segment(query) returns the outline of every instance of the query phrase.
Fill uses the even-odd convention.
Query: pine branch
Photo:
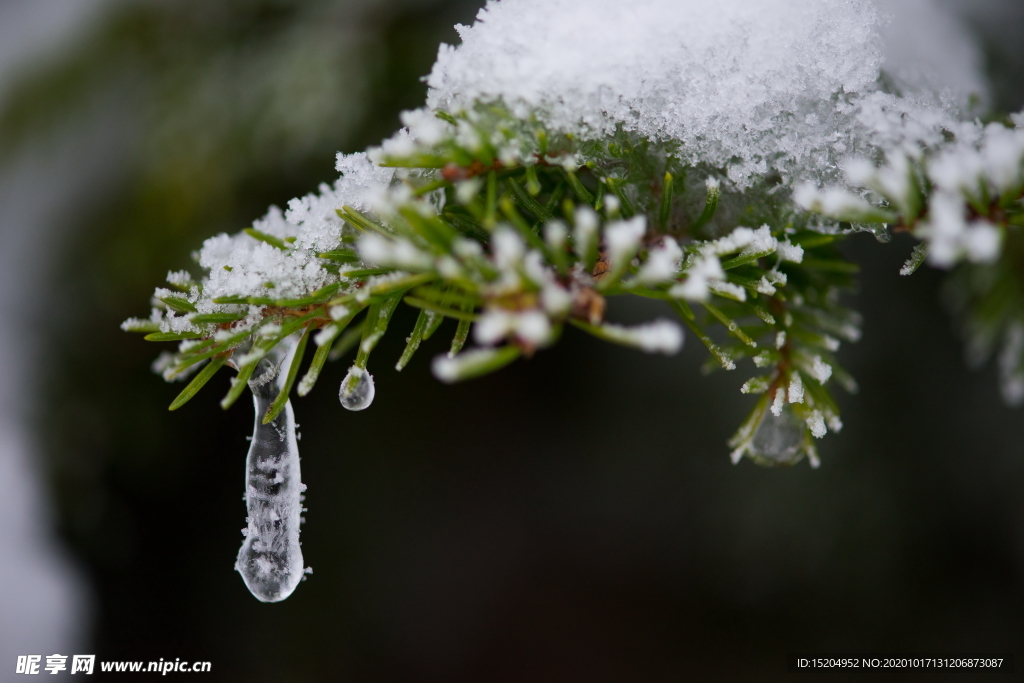
[[[1021,315],[1020,270],[1009,265],[1018,255],[1021,186],[986,192],[984,205],[966,191],[959,196],[967,232],[984,236],[994,229],[1008,249],[982,253],[984,240],[943,233],[944,190],[928,174],[928,157],[873,169],[853,167],[865,190],[797,188],[794,207],[787,194],[732,187],[725,172],[685,165],[672,156],[672,146],[619,130],[607,144],[582,143],[493,106],[431,118],[435,141],[401,148],[388,142],[370,155],[381,167],[408,169],[382,178],[373,206],[344,203],[336,208],[335,242],[308,246],[280,224],[260,223],[233,240],[252,239],[275,250],[289,275],[251,290],[227,291],[244,276],[222,268],[180,294],[158,289],[159,306],[149,321],[131,323],[151,340],[182,341],[171,375],[210,358],[228,358],[241,374],[223,403],[231,406],[258,360],[298,328],[316,337],[317,352],[298,393],[308,395],[327,360],[360,336],[359,353],[340,390],[343,406],[364,410],[375,392],[368,366],[372,349],[388,331],[390,316],[401,302],[421,311],[397,366],[400,370],[445,317],[458,322],[448,359],[434,359],[434,374],[447,383],[494,372],[555,342],[566,322],[609,342],[673,354],[683,339],[678,324],[664,321],[629,329],[604,320],[605,296],[638,296],[669,301],[722,369],[733,370],[743,359],[769,371],[745,383],[744,392],[764,394],[732,442],[734,459],[746,455],[760,464],[790,464],[806,457],[818,464],[814,441],[842,424],[827,384],[832,374],[851,390],[857,383],[834,362],[840,339],[858,339],[856,315],[837,304],[839,293],[852,286],[858,269],[837,248],[852,233],[867,229],[884,238],[886,222],[922,237],[929,246],[916,250],[907,270],[954,250],[957,259],[995,258],[1002,280],[963,304],[978,338],[1013,335]],[[717,210],[725,201],[732,215],[759,216],[762,227],[723,226]],[[363,160],[352,158],[350,174],[367,182],[374,170]],[[706,173],[700,198],[675,178],[691,178]],[[290,391],[306,345],[302,343],[284,385]],[[367,322],[343,336],[343,329],[365,308]],[[186,388],[189,398],[208,378],[206,370]],[[739,343],[727,347],[713,337],[716,328]],[[1011,358],[1006,376],[1019,378],[1021,363]],[[271,421],[284,405],[280,397],[266,417]],[[706,235],[713,221],[719,234]]]

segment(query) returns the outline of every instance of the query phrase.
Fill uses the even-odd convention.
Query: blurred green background
[[[600,344],[569,330],[559,347],[481,381],[446,387],[430,378],[427,361],[446,347],[444,328],[401,375],[391,368],[415,316],[400,310],[375,356],[376,402],[364,413],[345,412],[334,397],[345,363],[331,365],[310,397],[295,400],[308,494],[302,551],[315,573],[285,603],[266,605],[253,600],[232,567],[244,524],[243,465],[253,416],[244,401],[225,414],[218,406],[220,383],[174,414],[165,409],[181,387],[164,383],[148,369],[159,348],[118,329],[123,318],[147,313],[149,297],[167,271],[193,266],[188,255],[216,231],[236,231],[267,210],[334,178],[334,152],[360,150],[396,130],[399,110],[419,106],[438,42],[458,42],[452,24],[472,22],[479,0],[108,2],[72,41],[14,81],[0,113],[0,164],[53,154],[79,139],[90,188],[60,213],[43,249],[53,261],[40,292],[15,292],[47,303],[32,310],[40,365],[33,416],[60,537],[83,572],[93,597],[88,650],[103,660],[210,659],[212,681],[572,681],[789,680],[784,655],[797,651],[998,651],[1024,654],[1024,418],[1000,403],[993,370],[969,371],[940,300],[941,273],[897,276],[911,245],[902,239],[882,248],[864,235],[849,245],[863,268],[862,289],[850,299],[865,315],[865,339],[839,353],[863,389],[843,403],[846,430],[821,442],[822,469],[768,470],[729,463],[725,441],[750,407],[739,374],[701,377],[702,348],[691,339],[681,356],[667,360]],[[1006,20],[975,23],[993,78],[996,107],[1013,111],[1024,102],[1020,54],[1004,45]],[[614,302],[609,316],[625,323],[669,313],[648,302]],[[1002,16],[1024,23],[1011,3]]]

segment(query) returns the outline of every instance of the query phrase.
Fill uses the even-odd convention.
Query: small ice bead
[[[339,393],[339,398],[342,406],[351,411],[360,411],[369,407],[375,397],[375,387],[372,375],[364,369],[352,365],[343,381]]]
[[[748,447],[748,452],[753,459],[764,464],[793,464],[799,460],[803,451],[805,431],[805,424],[790,410],[782,410],[778,416],[766,412],[759,425]]]

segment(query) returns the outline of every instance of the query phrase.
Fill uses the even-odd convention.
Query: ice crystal
[[[254,596],[264,602],[275,602],[286,599],[295,589],[304,573],[299,537],[302,510],[301,495],[304,489],[302,485],[293,411],[289,400],[277,417],[267,424],[263,424],[263,417],[284,386],[283,378],[295,350],[296,339],[292,337],[282,342],[261,360],[254,379],[248,382],[253,394],[255,413],[254,431],[246,463],[246,480],[245,497],[248,514],[244,540],[237,557],[236,566]]]

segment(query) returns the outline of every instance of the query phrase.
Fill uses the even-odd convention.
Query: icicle
[[[255,412],[255,427],[246,463],[246,501],[248,514],[244,540],[238,554],[235,567],[254,596],[262,602],[277,602],[285,599],[292,593],[304,574],[302,555],[299,542],[303,486],[300,481],[300,468],[293,410],[289,400],[277,417],[268,424],[261,423],[267,410],[282,389],[299,337],[294,335],[279,343],[260,362],[249,385],[253,393]]]

